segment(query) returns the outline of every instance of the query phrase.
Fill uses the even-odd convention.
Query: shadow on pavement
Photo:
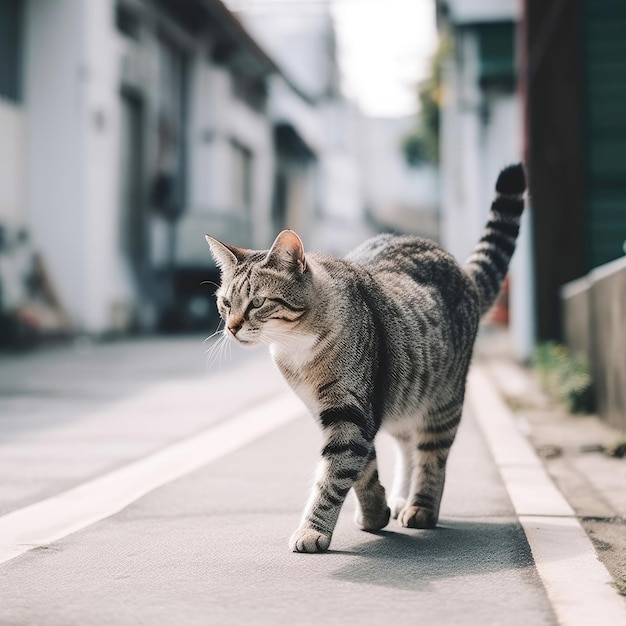
[[[471,521],[444,521],[436,530],[406,531],[379,531],[371,534],[377,537],[370,542],[355,544],[354,549],[344,552],[362,557],[334,573],[332,578],[355,583],[363,583],[408,590],[416,590],[424,587],[435,580],[480,573],[529,568],[534,572],[533,559],[522,528],[515,521],[489,523]]]

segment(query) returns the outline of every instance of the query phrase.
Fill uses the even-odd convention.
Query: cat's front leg
[[[354,415],[347,416],[339,410],[334,412],[331,422],[327,411],[322,424],[325,429],[325,440],[317,470],[315,484],[304,512],[300,528],[292,534],[289,544],[293,552],[320,552],[328,549],[341,507],[349,491],[373,455],[373,437],[368,435],[365,428],[355,423]]]

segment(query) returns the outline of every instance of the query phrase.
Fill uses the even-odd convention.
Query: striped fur
[[[293,231],[282,231],[268,252],[241,250],[206,237],[223,274],[217,294],[219,312],[226,323],[226,335],[243,345],[268,344],[274,361],[291,387],[298,393],[322,427],[324,438],[316,479],[300,525],[291,538],[290,548],[301,553],[327,550],[342,505],[350,488],[358,500],[357,523],[366,530],[382,529],[393,515],[403,527],[431,528],[437,525],[447,459],[461,416],[466,377],[480,316],[491,306],[506,273],[519,227],[525,184],[522,165],[508,167],[499,176],[486,230],[464,268],[434,242],[411,236],[380,235],[366,242],[342,260],[313,252],[305,256],[302,242]],[[374,440],[382,427],[397,441],[398,455],[396,475],[389,499],[379,481]]]

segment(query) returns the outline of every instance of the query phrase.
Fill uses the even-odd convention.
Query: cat
[[[436,527],[444,484],[446,463],[461,417],[467,374],[480,318],[494,303],[513,253],[524,206],[525,176],[522,164],[504,168],[496,181],[496,193],[484,234],[463,267],[433,241],[415,236],[384,234],[373,237],[341,259],[317,253],[305,253],[301,239],[291,229],[280,232],[269,251],[252,251],[229,245],[205,236],[221,273],[221,284],[216,293],[218,311],[225,324],[224,334],[241,346],[268,345],[275,365],[321,425],[324,439],[315,481],[299,527],[288,542],[294,552],[318,552],[328,550],[342,504],[352,487],[357,497],[356,523],[364,530],[382,530],[393,515],[401,526],[420,529]],[[396,472],[389,500],[379,480],[374,439],[381,427],[393,436],[398,448]]]

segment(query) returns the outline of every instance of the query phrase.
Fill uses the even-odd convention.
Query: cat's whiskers
[[[208,341],[217,335],[224,332],[224,328],[220,328],[224,322],[222,321],[224,320],[220,320],[220,321],[216,330],[216,331],[203,340],[203,346]]]
[[[220,336],[218,340],[207,350],[205,354],[207,355],[206,362],[206,368],[209,369],[214,365],[219,357],[221,365],[221,356],[223,352],[226,347],[226,344],[230,343],[226,335],[224,330],[219,331]]]
[[[207,341],[219,335],[221,336],[212,344],[210,346],[207,350],[205,350],[204,354],[208,354],[211,353],[224,337],[225,332],[222,328],[222,330],[217,331],[208,337],[203,341],[203,344],[206,344]]]

